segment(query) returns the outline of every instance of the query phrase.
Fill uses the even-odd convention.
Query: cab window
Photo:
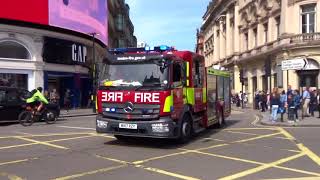
[[[181,84],[182,76],[181,74],[182,70],[181,65],[177,63],[174,63],[173,66],[173,83],[176,83],[180,82]]]

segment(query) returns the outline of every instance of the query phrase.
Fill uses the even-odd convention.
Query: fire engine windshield
[[[107,64],[103,65],[102,71],[100,73],[100,87],[166,87],[168,83],[168,68],[164,60],[159,60],[155,63],[145,63],[123,64]]]

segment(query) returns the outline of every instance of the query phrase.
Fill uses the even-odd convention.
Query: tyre
[[[46,110],[48,111],[44,112],[43,118],[44,118],[47,124],[53,124],[55,123],[57,119],[57,115],[55,114],[58,114],[54,111]]]
[[[22,126],[30,126],[34,123],[34,119],[32,117],[32,112],[28,111],[24,111],[20,113],[18,118],[19,122]]]
[[[181,143],[187,143],[190,139],[192,135],[192,120],[190,116],[186,114],[185,116],[184,114],[182,121],[180,129],[180,136],[178,140]]]
[[[225,125],[224,116],[222,112],[220,110],[217,115],[217,119],[218,119],[216,126],[217,128],[221,128]]]

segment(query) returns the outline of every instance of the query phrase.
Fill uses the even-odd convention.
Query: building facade
[[[130,10],[129,5],[125,3],[125,0],[108,0],[108,23],[109,43],[109,48],[128,47],[136,47],[137,45],[137,40],[135,36],[134,35],[134,26],[130,18]]]
[[[233,73],[232,86],[235,92],[241,91],[240,74],[240,69],[243,73],[244,81],[244,90],[249,96],[249,101],[253,102],[254,95],[256,91],[261,90],[268,91],[274,87],[281,87],[285,89],[290,85],[295,89],[299,90],[303,87],[319,87],[320,83],[319,67],[320,59],[320,0],[219,0],[215,0],[210,3],[203,17],[203,24],[201,28],[201,32],[204,37],[204,55],[206,59],[206,66],[219,65],[228,69]],[[307,63],[303,69],[287,70],[282,70],[282,62],[286,60],[291,60],[298,61],[302,59]]]
[[[50,10],[46,9],[51,1],[38,0],[22,2],[14,2],[14,0],[1,7],[0,20],[0,86],[6,86],[22,88],[30,90],[40,87],[49,92],[56,89],[60,96],[60,104],[63,105],[66,92],[69,88],[72,107],[82,107],[86,106],[92,90],[92,81],[91,70],[93,59],[93,48],[95,51],[95,61],[101,60],[106,54],[106,43],[102,41],[100,37],[104,36],[107,41],[107,32],[105,24],[107,12],[106,8],[107,4],[102,1],[85,1],[91,5],[88,10],[98,11],[105,15],[105,17],[91,17],[81,13],[83,6],[68,4],[67,1],[58,1],[66,4],[53,4],[61,6],[67,14],[71,8],[72,13],[79,13],[78,16],[83,15],[83,18],[96,23],[97,27],[92,27],[85,23],[79,26],[79,21],[69,22],[68,24],[64,24],[67,20],[62,17],[58,20],[62,25],[58,27],[49,24],[48,15]],[[94,28],[102,31],[93,39],[91,34]],[[102,3],[105,7],[98,6],[94,3]],[[32,13],[28,7],[36,8]],[[19,5],[24,8],[15,8]],[[71,29],[73,26],[80,29]],[[37,13],[44,11],[41,15]],[[40,23],[38,19],[42,19]]]

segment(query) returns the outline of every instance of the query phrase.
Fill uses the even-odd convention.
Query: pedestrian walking
[[[286,90],[283,90],[280,96],[280,103],[279,112],[281,115],[281,122],[283,122],[283,116],[286,111],[287,103],[287,95],[285,91]]]
[[[300,109],[301,105],[301,97],[298,92],[300,91],[297,90],[291,91],[293,92],[293,96],[294,108],[295,106],[294,112],[296,116],[296,119],[298,119],[298,110]]]
[[[277,88],[274,88],[274,89],[271,95],[270,96],[271,115],[271,120],[272,122],[276,122],[277,121],[277,117],[278,109],[280,105],[280,94],[279,96]]]
[[[314,89],[310,94],[310,98],[309,113],[310,113],[312,117],[314,117],[314,113],[317,109],[318,104],[317,103],[317,91]]]
[[[259,105],[260,101],[259,103],[260,96],[260,92],[258,90],[255,95],[255,108],[256,110],[260,110],[260,103]]]
[[[303,106],[302,111],[302,117],[307,117],[309,116],[309,112],[308,109],[309,111],[310,95],[309,88],[307,87],[303,87],[302,102]]]
[[[50,102],[56,104],[60,103],[59,102],[60,97],[56,89],[53,89],[50,94]]]
[[[64,95],[64,107],[67,111],[68,112],[71,108],[71,94],[70,89],[67,89]]]

